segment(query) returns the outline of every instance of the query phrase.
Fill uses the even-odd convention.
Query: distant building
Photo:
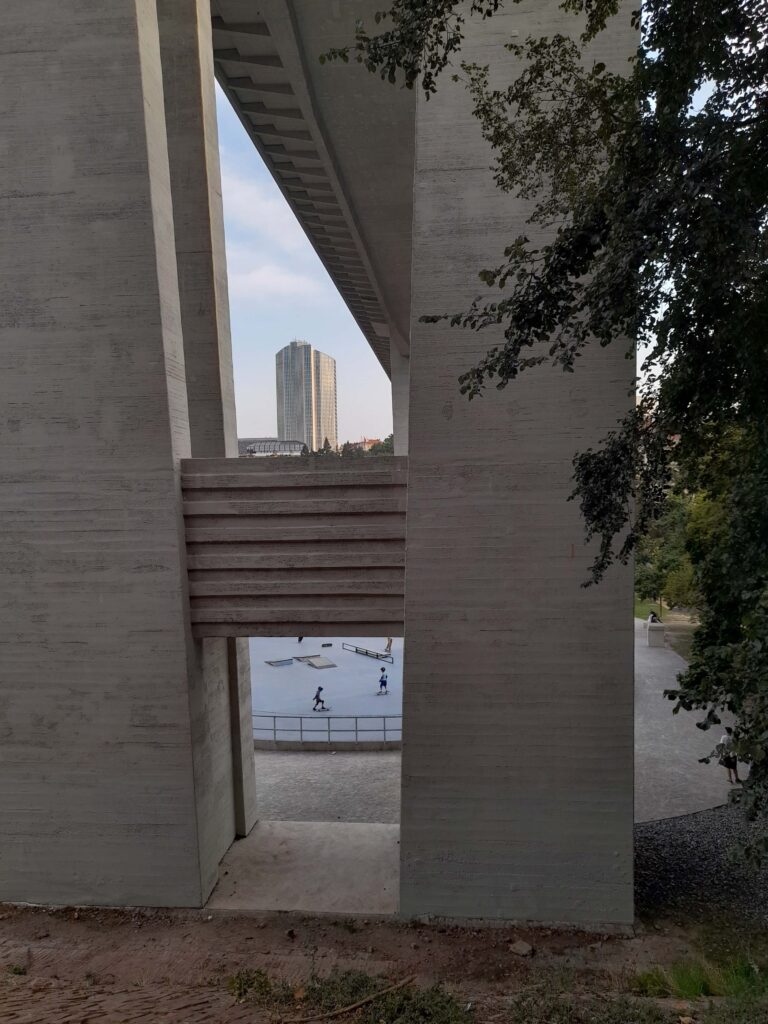
[[[306,341],[294,340],[276,354],[276,375],[278,438],[282,441],[297,440],[306,445],[309,450],[319,450],[327,439],[334,450],[338,445],[336,383],[336,364],[333,358],[316,350]]]
[[[351,448],[367,452],[371,450],[374,446],[382,443],[381,438],[363,438],[359,441],[347,442]]]
[[[264,438],[238,438],[239,455],[243,457],[253,456],[260,457],[280,455],[300,455],[304,446],[303,441],[289,440],[280,440],[274,437]]]

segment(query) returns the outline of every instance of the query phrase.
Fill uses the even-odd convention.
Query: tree
[[[646,0],[633,17],[640,38],[636,56],[621,75],[590,58],[589,45],[619,12],[619,0],[562,0],[561,7],[579,17],[572,38],[561,35],[508,41],[516,70],[505,88],[492,88],[487,68],[463,61],[451,67],[469,91],[484,136],[493,149],[496,185],[533,201],[532,223],[551,226],[551,242],[534,246],[524,234],[511,240],[495,266],[478,271],[487,292],[461,312],[435,311],[423,319],[469,330],[503,329],[503,339],[459,379],[460,390],[471,400],[545,364],[573,373],[586,346],[618,344],[642,351],[641,401],[597,447],[574,455],[574,495],[583,513],[587,539],[598,541],[589,584],[599,582],[614,560],[626,561],[669,506],[671,494],[679,487],[701,496],[688,551],[703,607],[689,665],[672,696],[676,709],[700,709],[707,729],[725,709],[734,716],[735,751],[751,765],[742,800],[750,815],[768,815],[768,422],[764,409],[768,384],[766,227],[768,211],[768,46],[768,0]],[[518,0],[393,0],[378,33],[358,22],[353,44],[329,52],[325,59],[356,59],[383,78],[432,95],[450,62],[459,60],[466,18],[489,18]]]
[[[357,445],[347,440],[342,446],[341,457],[346,458],[360,458],[364,454],[361,448]]]
[[[301,456],[308,456],[310,453],[307,445],[303,443],[301,451]]]
[[[394,454],[394,437],[392,433],[381,441],[371,446],[369,453],[371,455],[390,455]]]
[[[659,519],[652,523],[638,543],[635,566],[635,589],[640,598],[660,600],[664,596],[670,606],[698,607],[701,597],[697,587],[694,570],[688,549],[691,514],[695,498],[684,490],[679,488],[670,494],[666,509]]]

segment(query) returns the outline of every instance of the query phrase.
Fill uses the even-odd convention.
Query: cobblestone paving
[[[334,753],[255,751],[258,818],[265,820],[366,822],[396,824],[400,819],[400,791],[401,769],[399,751]]]
[[[261,1018],[253,1007],[237,1005],[227,993],[200,988],[199,990],[154,984],[132,990],[118,991],[111,989],[73,989],[55,982],[43,983],[31,982],[0,991],[0,1021],[4,1024],[111,1024],[208,1024],[256,1022]]]

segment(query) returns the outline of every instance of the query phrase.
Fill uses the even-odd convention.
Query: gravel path
[[[257,751],[255,751],[258,817],[263,820],[369,822],[395,824],[400,821],[400,786],[401,772],[399,751],[334,753]]]
[[[635,886],[636,912],[639,917],[669,917],[700,921],[724,920],[764,927],[768,922],[768,867],[759,871],[750,867],[741,859],[734,859],[735,846],[748,840],[752,830],[737,807],[728,805],[683,816],[635,825]]]

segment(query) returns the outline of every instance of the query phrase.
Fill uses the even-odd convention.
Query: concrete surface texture
[[[397,825],[260,821],[247,838],[239,840],[231,847],[222,863],[221,878],[207,905],[209,910],[298,910],[309,913],[389,915],[396,912],[398,904],[398,855],[399,829]]]
[[[191,452],[196,456],[234,456],[238,453],[216,113],[209,0],[157,0],[157,8],[173,217]],[[191,674],[190,705],[194,741],[193,754],[199,845],[208,874],[203,887],[209,890],[215,882],[218,863],[234,834],[246,834],[255,822],[255,796],[250,723],[250,676],[246,642],[224,638],[194,641],[196,661]]]
[[[228,636],[335,636],[341,631],[365,635],[403,635],[407,459],[388,455],[363,460],[285,457],[255,459],[192,459],[181,464],[193,630],[195,637]]]
[[[629,370],[621,345],[587,353],[572,376],[545,367],[525,374],[501,395],[491,388],[483,401],[469,403],[458,394],[457,378],[501,339],[499,332],[474,333],[419,322],[422,314],[458,312],[478,293],[477,271],[502,259],[503,247],[521,232],[541,241],[537,229],[525,225],[526,205],[498,191],[488,168],[493,159],[472,113],[470,96],[446,74],[435,97],[417,102],[410,375],[409,469],[404,706],[401,908],[404,913],[588,923],[632,921],[632,569],[614,569],[600,587],[583,590],[589,562],[578,507],[566,500],[572,489],[572,455],[598,442],[626,411]],[[553,0],[512,7],[489,20],[469,19],[462,59],[491,65],[492,83],[507,84],[515,61],[502,47],[511,36],[565,31],[576,22]],[[601,36],[599,59],[620,69],[635,46],[627,8],[619,23]]]
[[[226,645],[194,644],[191,634],[178,463],[192,453],[158,22],[154,0],[104,0],[97,11],[74,0],[33,0],[6,12],[5,29],[18,43],[6,61],[2,116],[8,144],[0,156],[8,238],[0,280],[3,332],[0,348],[0,534],[2,667],[0,809],[3,825],[0,899],[58,903],[201,905],[215,880],[218,859],[235,832],[228,692],[230,667]],[[110,73],[94,87],[94,70],[107,62]],[[171,5],[190,13],[195,4]]]

